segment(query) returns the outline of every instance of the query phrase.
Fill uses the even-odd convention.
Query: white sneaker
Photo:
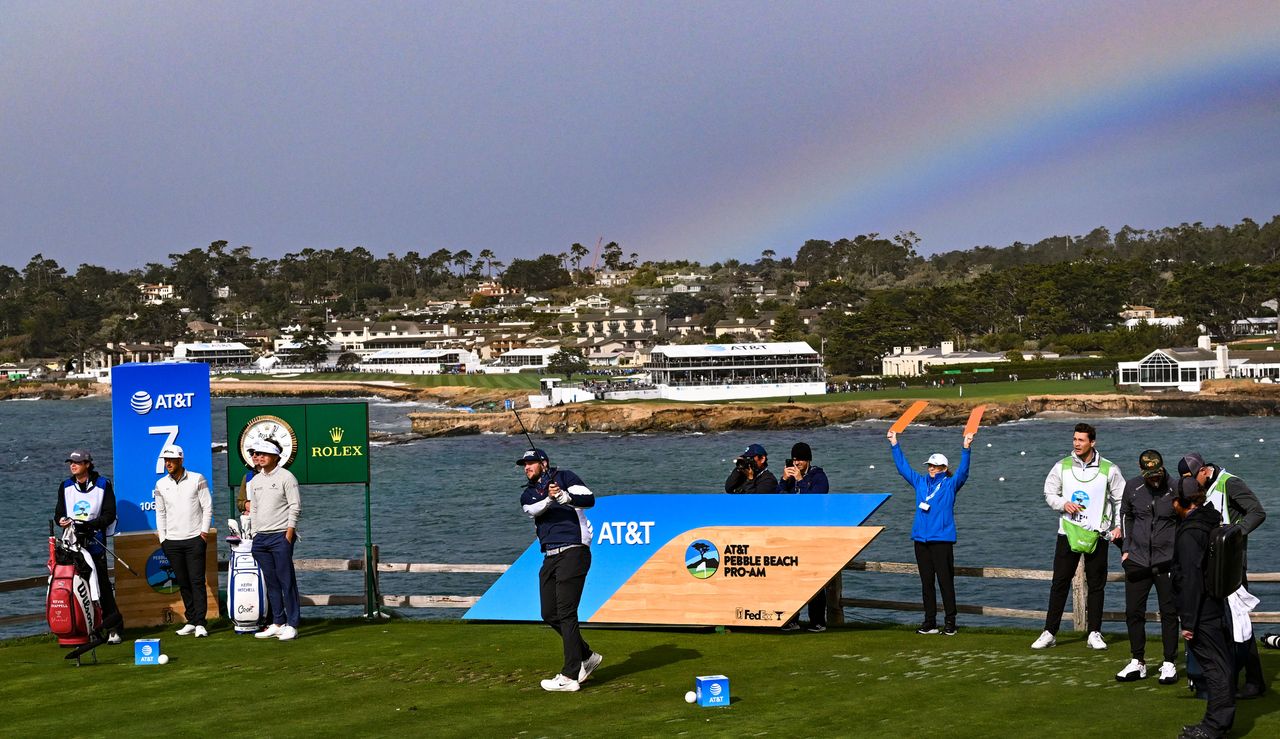
[[[189,623],[174,632],[180,636],[185,636],[190,635],[195,632],[196,626]]]
[[[1117,682],[1129,682],[1147,678],[1147,669],[1145,663],[1137,659],[1131,659],[1129,663],[1116,675]]]
[[[255,634],[255,638],[264,639],[269,638],[278,637],[282,629],[282,625],[273,624]]]
[[[562,674],[558,674],[552,679],[541,681],[541,687],[545,690],[551,692],[577,692],[580,688],[579,681],[568,678]]]
[[[208,632],[205,626],[201,625],[197,625],[194,630],[196,638],[202,638],[208,636]]]
[[[277,638],[282,641],[292,640],[298,637],[297,629],[289,625],[285,625],[280,628]]]
[[[107,640],[107,644],[119,644],[122,642],[122,638],[119,632],[113,629],[109,633]]]
[[[578,678],[579,683],[586,681],[590,676],[599,666],[602,662],[603,658],[601,654],[593,652],[581,665]]]
[[[1032,649],[1043,649],[1055,646],[1056,644],[1056,636],[1046,630],[1035,640],[1031,646]]]
[[[1158,683],[1164,685],[1168,685],[1175,684],[1178,680],[1176,665],[1173,662],[1162,662],[1159,672]]]
[[[1086,642],[1087,647],[1096,650],[1105,650],[1109,647],[1104,640],[1102,634],[1096,631],[1089,632]]]

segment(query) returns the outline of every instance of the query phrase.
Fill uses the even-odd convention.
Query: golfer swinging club
[[[527,482],[520,499],[523,509],[534,521],[544,559],[540,572],[540,599],[542,619],[561,635],[563,642],[564,663],[561,672],[552,678],[540,682],[544,690],[555,692],[577,692],[581,685],[602,662],[602,656],[592,651],[581,635],[577,611],[591,562],[590,544],[593,530],[583,510],[594,506],[594,495],[573,471],[551,468],[546,453],[532,447],[515,462],[524,468]]]

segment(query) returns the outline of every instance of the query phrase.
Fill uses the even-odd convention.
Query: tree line
[[[1214,335],[1229,336],[1233,321],[1271,313],[1260,304],[1280,294],[1280,215],[1263,226],[1247,218],[1231,227],[1188,224],[1148,231],[1124,227],[1114,235],[1102,228],[1081,236],[1051,236],[1034,243],[951,251],[924,257],[917,253],[919,238],[909,231],[887,237],[872,233],[834,241],[808,240],[790,258],[765,249],[758,259],[702,265],[695,261],[642,261],[613,241],[594,250],[577,243],[559,253],[500,261],[491,249],[376,255],[364,248],[306,249],[275,259],[254,256],[250,246],[230,247],[226,241],[169,255],[168,261],[122,272],[84,263],[73,272],[37,253],[22,270],[0,264],[0,362],[36,357],[70,357],[106,343],[177,340],[191,319],[220,320],[243,329],[317,323],[323,319],[383,315],[433,299],[469,300],[467,289],[484,280],[561,299],[587,292],[592,269],[635,269],[630,287],[610,291],[615,301],[627,302],[635,288],[655,286],[659,273],[699,271],[710,275],[709,291],[668,296],[666,311],[671,317],[698,316],[708,329],[720,320],[775,310],[774,339],[824,341],[830,371],[851,374],[878,372],[879,358],[897,346],[937,345],[942,340],[997,352],[1033,347],[1065,352],[1098,351],[1121,358],[1159,346],[1194,343],[1195,324],[1204,324]],[[1146,327],[1138,332],[1114,328],[1125,305],[1149,305],[1163,315],[1181,315],[1187,321],[1181,329]],[[138,286],[143,283],[173,284],[179,300],[148,306]],[[744,288],[754,283],[785,296],[799,291],[794,304],[782,298],[759,301]],[[806,328],[798,319],[797,308],[822,308],[822,321]]]

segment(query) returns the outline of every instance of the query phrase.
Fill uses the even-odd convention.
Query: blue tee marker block
[[[701,707],[720,707],[730,705],[730,692],[729,679],[723,675],[715,675],[711,676],[699,676],[695,678],[697,703]]]
[[[161,650],[159,639],[135,639],[135,665],[157,665]]]

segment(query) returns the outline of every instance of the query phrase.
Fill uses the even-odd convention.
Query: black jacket
[[[735,467],[725,481],[725,493],[773,494],[777,492],[778,483],[774,474],[766,468],[756,471],[754,479],[749,479],[743,470]]]
[[[1254,531],[1266,519],[1266,513],[1257,497],[1245,482],[1238,477],[1232,476],[1226,483],[1226,492],[1229,511],[1233,524],[1240,525],[1244,530],[1246,536]],[[1223,470],[1215,465],[1211,465],[1215,471],[1207,486],[1212,487]]]
[[[1211,531],[1222,524],[1221,514],[1211,505],[1207,504],[1194,510],[1179,524],[1176,535],[1173,574],[1175,602],[1182,629],[1196,633],[1207,622],[1221,621],[1226,607],[1225,600],[1210,597],[1204,590],[1204,562]]]
[[[1169,478],[1167,474],[1158,488],[1152,488],[1143,477],[1139,476],[1126,481],[1120,509],[1123,541],[1122,551],[1129,555],[1125,563],[1125,568],[1148,568],[1158,565],[1166,565],[1173,560],[1175,535],[1178,519],[1173,507],[1174,496],[1169,486]]]

